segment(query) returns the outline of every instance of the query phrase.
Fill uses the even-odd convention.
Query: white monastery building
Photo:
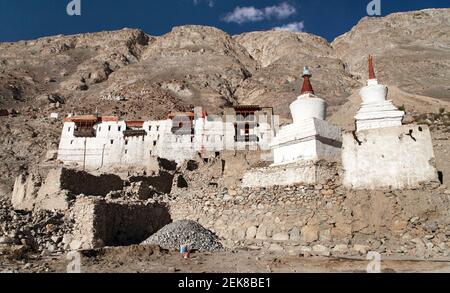
[[[268,150],[273,136],[273,108],[261,108],[257,106],[237,106],[227,110],[227,114],[223,117],[217,116],[209,116],[200,108],[195,108],[192,112],[184,113],[171,113],[167,120],[153,121],[123,121],[116,117],[102,117],[91,115],[69,117],[65,119],[58,152],[58,159],[68,164],[75,163],[89,170],[94,170],[104,168],[148,167],[154,157],[158,157],[179,162],[191,159],[198,154],[204,157],[226,150]]]

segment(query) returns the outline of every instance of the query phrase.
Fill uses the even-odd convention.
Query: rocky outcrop
[[[352,73],[366,79],[367,72],[366,57],[369,52],[375,56],[377,66],[378,76],[385,84],[394,85],[407,92],[437,98],[449,100],[450,90],[445,81],[450,74],[450,64],[444,61],[450,59],[450,36],[446,32],[450,29],[449,9],[429,9],[419,11],[403,13],[396,13],[383,17],[370,18],[365,17],[349,32],[335,39],[332,45],[337,58],[341,59]]]
[[[295,33],[283,31],[267,31],[263,32],[255,32],[242,34],[234,37],[235,40],[247,49],[254,59],[258,61],[259,68],[253,75],[242,83],[236,93],[241,104],[256,104],[274,106],[275,113],[289,118],[289,104],[295,100],[298,95],[303,67],[307,65],[311,67],[314,72],[314,88],[332,107],[342,104],[353,89],[359,87],[359,82],[350,75],[346,70],[342,61],[336,58],[332,47],[326,40],[317,36],[305,33]]]

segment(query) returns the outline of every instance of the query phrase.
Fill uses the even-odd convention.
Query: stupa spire
[[[301,95],[309,93],[314,95],[314,91],[311,84],[310,79],[310,78],[312,75],[308,67],[304,67],[303,74],[302,76],[304,79],[301,91]]]
[[[373,58],[372,55],[369,55],[368,60],[368,66],[369,76],[369,80],[375,80],[376,78],[373,62]]]

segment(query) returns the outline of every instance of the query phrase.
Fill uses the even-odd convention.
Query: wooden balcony
[[[127,130],[123,131],[124,138],[125,137],[131,137],[146,136],[147,134],[148,133],[144,130],[143,129],[135,130],[129,129],[131,130]]]

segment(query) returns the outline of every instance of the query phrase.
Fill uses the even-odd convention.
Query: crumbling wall
[[[174,178],[174,174],[164,171],[160,171],[158,175],[156,176],[133,176],[129,178],[130,183],[138,182],[142,182],[149,186],[151,186],[157,191],[161,193],[163,193],[170,194],[170,193],[172,189],[172,185]]]
[[[93,175],[87,172],[64,168],[61,168],[53,177],[59,181],[59,183],[53,184],[59,188],[67,190],[73,194],[81,194],[97,196],[105,196],[112,191],[123,190],[124,182],[119,176],[111,174],[102,174],[98,176]]]
[[[72,249],[89,249],[107,246],[119,246],[124,245],[139,244],[161,228],[172,221],[167,207],[163,204],[152,202],[127,202],[113,201],[90,197],[85,197],[77,200],[75,204],[72,212],[75,222],[72,245]]]
[[[55,168],[49,170],[44,181],[38,174],[21,174],[16,180],[11,200],[14,208],[18,210],[67,210],[69,207],[69,201],[76,196],[81,194],[97,196],[106,196],[109,192],[123,189],[124,183],[117,175],[105,174],[98,176],[93,175],[86,172],[62,168]]]
[[[336,163],[331,163],[324,161],[315,162],[313,161],[308,161],[304,162],[299,162],[290,164],[253,169],[245,173],[242,182],[242,187],[262,187],[279,186],[299,184],[311,184],[324,182],[332,178],[338,174],[338,168]]]
[[[271,153],[256,150],[254,151],[226,151],[219,153],[210,153],[206,152],[198,155],[193,159],[179,165],[178,172],[185,180],[189,189],[193,189],[211,186],[235,188],[240,185],[245,172],[253,167],[261,167],[271,164],[263,159]],[[179,188],[186,188],[186,184],[178,185],[174,184],[172,192]]]
[[[354,133],[344,133],[343,138],[342,161],[344,170],[343,177],[343,182],[346,187],[357,189],[376,189],[391,188],[395,189],[412,188],[417,187],[421,182],[438,181],[437,172],[435,165],[435,161],[430,130],[427,126],[409,125],[404,126],[367,130]]]
[[[32,210],[34,206],[38,193],[41,183],[40,179],[34,174],[21,174],[16,178],[12,195],[11,200],[13,207],[17,210]]]

